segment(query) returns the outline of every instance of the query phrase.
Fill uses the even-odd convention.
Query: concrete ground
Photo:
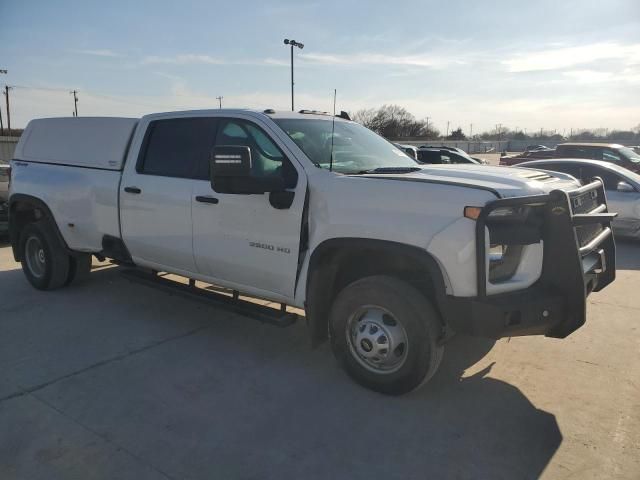
[[[310,351],[303,322],[281,329],[126,280],[118,268],[96,267],[86,284],[54,292],[38,292],[29,286],[6,245],[0,247],[0,479],[283,479],[414,479],[480,478],[493,479],[639,479],[640,470],[640,245],[620,244],[618,280],[605,291],[590,296],[588,324],[566,339],[517,338],[495,342],[479,339],[457,338],[447,348],[441,369],[426,388],[399,398],[384,397],[357,386],[339,369],[327,346]]]

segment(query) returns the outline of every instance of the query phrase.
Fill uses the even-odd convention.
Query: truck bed
[[[122,172],[130,140],[139,120],[130,118],[56,118],[30,121],[16,148],[12,165],[12,190],[20,194],[11,197],[30,196],[42,200],[53,216],[63,237],[70,248],[77,251],[96,252],[101,251],[104,235],[120,237],[118,202],[118,191]]]

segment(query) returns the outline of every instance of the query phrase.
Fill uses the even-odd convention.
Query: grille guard
[[[485,240],[485,229],[489,214],[495,209],[505,207],[530,206],[540,208],[543,212],[543,222],[540,229],[543,242],[543,263],[541,276],[533,287],[538,291],[545,291],[552,295],[564,298],[564,310],[563,321],[553,326],[545,335],[563,338],[584,324],[586,316],[586,297],[593,291],[599,291],[615,279],[615,244],[610,223],[617,214],[608,212],[605,192],[602,180],[596,177],[587,184],[572,191],[554,190],[548,194],[508,199],[500,199],[487,203],[476,220],[476,244],[477,300],[483,302],[495,296],[487,296],[487,260]],[[596,191],[598,204],[587,213],[573,213],[572,200],[591,191]],[[576,228],[591,225],[599,226],[585,242],[581,245]]]

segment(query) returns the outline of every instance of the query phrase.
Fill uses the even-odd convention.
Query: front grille
[[[594,189],[570,198],[572,211],[573,214],[587,214],[598,207],[598,192]],[[579,246],[582,247],[589,243],[593,239],[603,230],[602,224],[594,224],[584,225],[575,227],[576,234],[579,242]]]

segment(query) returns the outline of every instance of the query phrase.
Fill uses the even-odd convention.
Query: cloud
[[[72,50],[72,52],[81,54],[102,57],[121,57],[122,55],[109,49],[81,49],[77,50]]]
[[[143,58],[142,63],[145,64],[173,64],[177,65],[194,64],[206,64],[219,65],[227,63],[223,61],[205,54],[191,54],[181,54],[167,57],[157,56],[147,56]]]
[[[501,62],[512,73],[567,69],[606,60],[617,60],[627,65],[640,64],[640,44],[622,45],[618,43],[595,43],[580,46],[562,47],[556,46],[542,50],[518,54]]]
[[[222,58],[218,58],[205,54],[184,53],[172,56],[147,56],[142,59],[141,63],[144,65],[158,65],[162,64],[167,65],[236,65],[259,66],[289,66],[288,62],[280,59],[268,58],[257,60],[230,60]]]
[[[301,53],[300,57],[303,61],[314,64],[331,65],[379,65],[408,66],[434,68],[443,68],[448,66],[465,64],[467,62],[454,55],[448,56],[443,56],[427,54],[415,55],[399,55],[368,53],[340,54],[306,53]]]

